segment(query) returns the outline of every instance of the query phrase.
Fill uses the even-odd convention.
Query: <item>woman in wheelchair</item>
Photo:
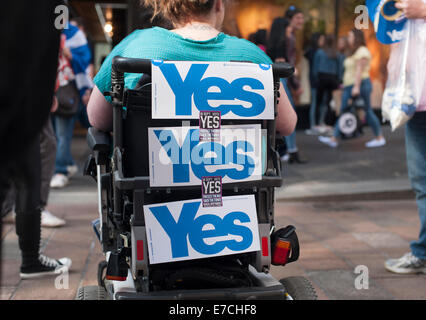
[[[161,15],[172,22],[174,29],[170,31],[159,27],[134,31],[116,46],[105,60],[94,80],[96,86],[93,91],[88,106],[88,115],[90,123],[96,128],[107,132],[112,130],[113,116],[113,109],[109,97],[104,97],[103,92],[109,91],[111,87],[111,71],[112,59],[117,56],[136,58],[170,60],[179,61],[240,61],[267,64],[273,64],[270,59],[260,48],[246,40],[230,36],[220,32],[224,19],[226,0],[144,0],[145,4],[154,7],[154,16]],[[297,121],[297,117],[281,83],[280,92],[280,98],[277,107],[278,112],[276,126],[281,135],[287,136],[293,132]],[[125,74],[125,86],[134,89],[141,75],[133,74]]]

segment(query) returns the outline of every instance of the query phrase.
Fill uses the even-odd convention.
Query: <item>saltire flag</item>
[[[88,73],[88,68],[91,62],[92,58],[92,54],[86,37],[82,30],[81,30],[76,26],[69,23],[68,28],[63,30],[66,37],[66,41],[65,45],[71,50],[72,58],[71,65],[75,75],[76,84],[81,96],[83,96],[86,90],[93,88],[94,84]]]

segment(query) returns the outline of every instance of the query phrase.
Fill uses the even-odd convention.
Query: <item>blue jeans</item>
[[[291,135],[284,137],[286,144],[287,148],[287,152],[291,153],[299,151],[298,150],[296,142],[296,130],[294,130],[294,131]],[[281,81],[288,96],[290,102],[293,107],[294,108],[295,108],[294,101],[291,92],[288,87],[287,82],[285,79],[281,79]]]
[[[369,126],[371,126],[375,136],[377,137],[381,135],[381,125],[379,120],[375,114],[371,107],[371,102],[370,98],[372,90],[372,85],[370,79],[365,79],[361,81],[360,91],[360,95],[364,102],[364,110],[366,114],[366,121]],[[343,89],[341,110],[340,114],[343,114],[348,108],[348,102],[351,97],[352,99],[352,94],[353,84],[352,86],[348,86]],[[338,120],[335,126],[334,137],[340,137],[340,132],[338,124]]]
[[[74,165],[74,161],[71,154],[71,143],[73,135],[75,120],[75,116],[69,118],[56,115],[53,117],[53,121],[57,143],[57,149],[55,163],[55,173],[68,174],[67,167]]]
[[[406,124],[406,150],[408,173],[413,190],[415,191],[420,220],[420,228],[419,239],[410,243],[412,254],[421,259],[426,259],[426,112],[419,112]]]

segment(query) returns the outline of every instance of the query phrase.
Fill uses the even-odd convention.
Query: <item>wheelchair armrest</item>
[[[97,151],[101,153],[110,152],[111,144],[111,137],[109,133],[106,133],[99,130],[91,126],[88,130],[87,136],[87,140],[89,148],[93,151]]]
[[[97,166],[98,165],[103,165],[107,163],[111,152],[111,145],[112,139],[109,133],[103,132],[93,127],[88,129],[87,138],[88,146],[92,152],[92,156]]]

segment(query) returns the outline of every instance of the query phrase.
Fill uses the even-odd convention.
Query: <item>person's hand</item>
[[[426,19],[426,4],[421,0],[401,0],[397,2],[396,1],[395,7],[403,11],[403,12],[407,18],[412,19]]]
[[[57,111],[58,107],[58,101],[56,96],[54,95],[53,97],[52,104],[50,112],[53,113]]]
[[[351,94],[352,92],[352,97],[355,97],[359,95],[360,93],[360,88],[357,86],[353,86],[352,90]]]

